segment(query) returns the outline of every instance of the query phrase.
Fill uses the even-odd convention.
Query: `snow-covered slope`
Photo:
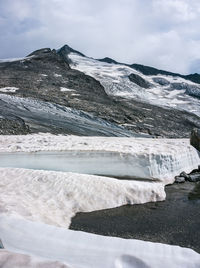
[[[189,172],[200,164],[200,159],[197,152],[189,143],[189,139],[150,139],[140,138],[90,137],[62,136],[35,134],[36,135],[0,136],[0,166],[7,167],[9,166],[14,167],[71,171],[81,173],[94,174],[125,177],[126,176],[151,180],[158,179],[164,182],[165,184],[174,182],[174,176],[179,174],[182,171]],[[10,153],[15,151],[14,155],[4,153]],[[34,154],[32,152],[41,152]],[[27,154],[19,154],[23,152]]]
[[[0,59],[0,63],[6,63],[10,62],[21,61],[22,62],[27,61],[33,58],[35,56],[33,55],[31,56],[24,57],[18,58],[14,58]]]
[[[0,212],[4,211],[8,214],[17,215],[30,220],[38,221],[53,225],[60,226],[68,228],[71,222],[71,218],[78,212],[86,212],[103,209],[111,208],[128,204],[137,204],[149,202],[163,201],[165,197],[164,185],[162,183],[154,182],[122,180],[111,178],[89,175],[38,170],[0,168],[1,184],[0,207]]]
[[[1,215],[0,220],[0,234],[5,247],[10,251],[18,253],[28,254],[33,261],[37,257],[52,261],[56,260],[74,268],[89,268],[93,267],[98,268],[154,268],[167,268],[171,267],[176,268],[199,268],[200,260],[200,255],[190,249],[182,248],[181,247],[148,242],[130,239],[124,239],[111,237],[107,237],[75,231],[65,229],[52,226],[37,222],[32,222],[18,218]],[[1,258],[0,259],[0,265],[2,265]],[[53,266],[44,266],[48,268]],[[59,265],[54,267],[60,267]]]
[[[106,93],[109,95],[118,96],[126,98],[130,98],[164,107],[175,108],[181,110],[185,110],[200,116],[200,85],[184,79],[180,77],[169,76],[165,75],[147,76],[125,65],[102,62],[91,58],[81,56],[76,53],[70,53],[69,57],[71,61],[71,68],[79,70],[93,77],[101,83],[105,89]],[[147,88],[142,87],[131,81],[130,76],[131,74],[135,74],[146,81]]]

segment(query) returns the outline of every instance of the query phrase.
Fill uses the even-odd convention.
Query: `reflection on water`
[[[188,195],[188,199],[191,200],[196,200],[200,199],[200,182],[196,183],[196,184],[194,188]]]

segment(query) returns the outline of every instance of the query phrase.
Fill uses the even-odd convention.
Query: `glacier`
[[[56,135],[46,134],[32,134],[34,135],[0,136],[0,167],[14,167],[43,169],[100,175],[119,177],[125,177],[151,180],[157,180],[161,181],[165,184],[174,183],[174,177],[183,171],[188,172],[198,167],[200,163],[200,158],[198,152],[189,143],[189,139],[163,139],[112,137],[85,137]]]
[[[159,268],[161,267],[166,268],[170,267],[177,268],[181,267],[185,268],[189,267],[194,268],[198,268],[200,261],[200,255],[193,250],[182,247],[142,241],[131,239],[125,239],[112,237],[108,237],[76,231],[69,230],[45,224],[41,222],[33,222],[12,216],[7,216],[1,213],[0,218],[0,231],[3,242],[6,249],[13,253],[13,263],[16,259],[15,254],[25,254],[30,256],[31,261],[35,261],[35,257],[41,262],[43,259],[43,264],[55,261],[59,262],[57,268],[63,262],[63,267],[84,268],[88,267],[103,268],[120,268],[124,267],[129,268]],[[4,256],[0,255],[0,266]],[[33,268],[38,266],[29,266]],[[53,266],[44,266],[48,268]]]
[[[70,60],[70,67],[91,76],[100,82],[108,95],[126,98],[130,98],[144,102],[150,103],[155,105],[187,111],[200,116],[200,98],[199,100],[200,92],[200,85],[177,76],[178,77],[167,75],[147,76],[136,70],[126,65],[109,63],[100,61],[74,53],[70,53],[68,56]],[[130,74],[134,74],[144,79],[149,86],[148,88],[141,87],[129,79]]]
[[[8,114],[8,116],[14,116],[22,118],[25,122],[27,122],[30,128],[34,132],[38,132],[38,130],[45,132],[62,133],[69,134],[95,136],[95,135],[99,136],[103,135],[108,136],[149,136],[144,134],[135,134],[115,124],[109,122],[105,120],[99,118],[89,113],[79,110],[52,103],[34,99],[30,98],[24,98],[11,95],[4,94],[0,93],[0,111],[2,114],[1,116]]]

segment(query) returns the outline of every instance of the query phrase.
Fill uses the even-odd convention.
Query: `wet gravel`
[[[162,202],[151,203],[136,205],[128,205],[115,208],[86,213],[78,213],[72,220],[70,229],[84,231],[109,236],[115,236],[125,238],[131,238],[182,246],[191,248],[200,253],[200,202],[200,183],[193,183],[188,182],[181,184],[175,184],[166,186],[167,199]]]

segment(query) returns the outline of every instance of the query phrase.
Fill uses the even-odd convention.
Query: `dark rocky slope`
[[[200,129],[193,129],[191,133],[190,140],[190,144],[200,152]]]

